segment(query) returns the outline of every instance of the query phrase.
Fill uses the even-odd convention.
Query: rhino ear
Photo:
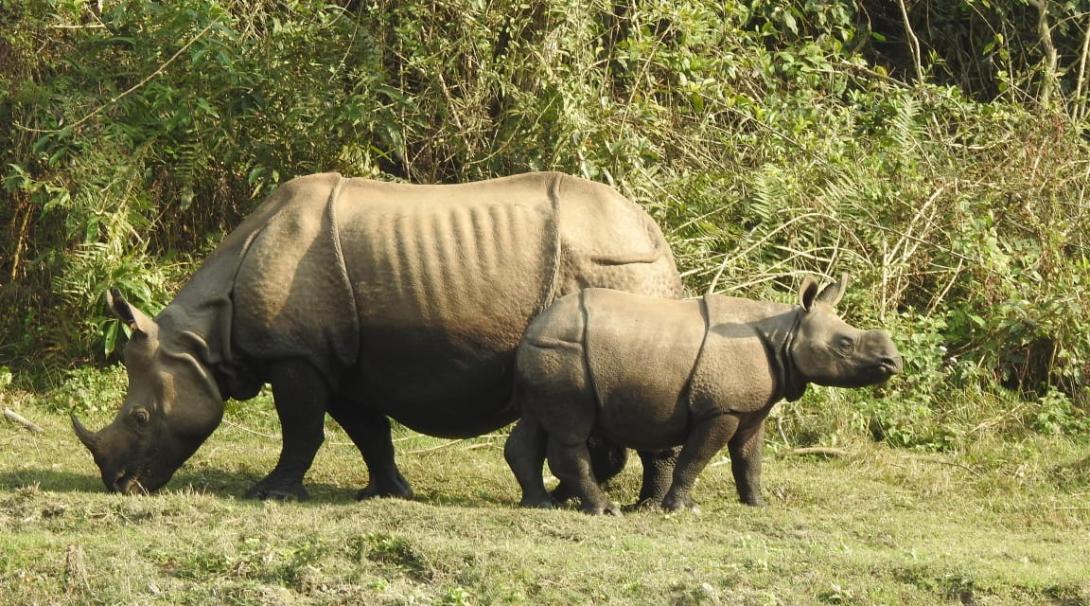
[[[803,280],[799,291],[800,303],[806,311],[810,311],[819,293],[818,285],[810,276],[806,276]]]
[[[117,288],[110,288],[107,294],[107,302],[112,312],[128,326],[133,332],[148,335],[157,332],[157,326],[154,320],[127,302]]]
[[[842,298],[849,282],[849,274],[843,273],[839,281],[825,287],[817,297],[817,301],[833,306],[837,305]]]

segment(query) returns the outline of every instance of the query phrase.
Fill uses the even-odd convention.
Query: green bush
[[[0,208],[0,363],[15,368],[17,380],[34,382],[44,368],[72,368],[114,360],[122,329],[105,311],[102,295],[113,284],[150,312],[160,309],[222,236],[279,183],[295,175],[324,170],[414,182],[456,182],[537,169],[560,170],[609,183],[647,208],[664,227],[692,293],[711,290],[791,301],[800,275],[854,275],[844,307],[848,319],[862,326],[887,325],[906,354],[908,373],[885,390],[844,393],[816,389],[810,407],[785,425],[798,436],[811,431],[867,433],[901,446],[951,448],[984,426],[1066,433],[1082,431],[1090,386],[1090,313],[1085,108],[1088,95],[1081,55],[1087,7],[1050,1],[1046,21],[1058,61],[1050,64],[1034,3],[913,2],[909,22],[921,43],[918,74],[901,17],[881,3],[744,0],[629,3],[563,0],[487,3],[464,0],[238,3],[202,0],[96,3],[19,0],[0,6],[0,173],[3,187]],[[986,74],[969,58],[993,65]],[[993,27],[984,41],[980,19]]]

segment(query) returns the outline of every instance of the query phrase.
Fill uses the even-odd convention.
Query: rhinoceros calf
[[[518,416],[510,401],[515,349],[529,321],[557,297],[594,285],[665,297],[679,297],[682,286],[669,248],[649,215],[607,186],[555,173],[536,173],[460,185],[404,185],[322,174],[294,179],[279,188],[219,246],[167,307],[152,320],[112,291],[109,305],[133,331],[124,351],[130,389],[113,423],[94,434],[73,418],[75,431],[92,453],[108,489],[127,493],[160,488],[221,422],[225,398],[249,399],[270,382],[283,433],[283,450],[275,469],[248,492],[254,497],[306,498],[302,480],[323,440],[323,418],[328,411],[360,449],[369,471],[369,483],[359,496],[410,496],[410,488],[396,468],[387,415],[427,435],[456,437],[476,435],[506,425]]]
[[[759,484],[764,420],[776,401],[799,399],[809,384],[855,387],[881,383],[902,369],[901,358],[886,331],[860,331],[844,323],[834,312],[848,278],[819,291],[817,284],[807,278],[800,289],[801,307],[714,295],[692,300],[666,300],[594,288],[562,298],[531,323],[517,353],[516,400],[523,415],[505,445],[505,455],[523,491],[522,506],[545,507],[554,504],[542,481],[542,441],[547,441],[547,457],[553,473],[579,497],[587,513],[618,513],[594,480],[586,448],[587,435],[596,432],[612,443],[651,452],[683,444],[663,506],[667,511],[691,507],[690,490],[697,476],[717,452],[728,445],[738,495],[746,505],[763,505]]]

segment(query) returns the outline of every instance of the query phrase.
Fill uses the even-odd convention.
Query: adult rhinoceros
[[[410,488],[396,467],[387,416],[425,434],[449,437],[473,436],[504,426],[518,417],[511,404],[513,357],[522,333],[534,316],[558,297],[592,285],[663,297],[678,297],[682,288],[672,255],[658,227],[641,209],[606,186],[556,173],[534,173],[460,185],[407,185],[346,178],[330,172],[293,179],[279,188],[216,249],[172,302],[153,319],[127,303],[115,289],[108,297],[111,308],[133,331],[123,353],[130,387],[120,412],[109,426],[94,434],[73,418],[74,430],[93,455],[108,489],[126,493],[154,490],[164,485],[220,423],[226,398],[249,399],[270,382],[284,438],[277,467],[246,494],[260,498],[306,498],[302,480],[322,442],[324,413],[329,412],[362,451],[370,481],[359,497],[411,495]],[[651,468],[662,454],[643,453]],[[646,485],[668,486],[668,477]]]

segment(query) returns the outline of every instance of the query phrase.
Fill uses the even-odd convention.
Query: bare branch
[[[923,78],[921,51],[920,43],[912,28],[907,8],[905,4],[904,0],[898,0],[898,5],[900,9],[903,21],[906,38],[911,56],[913,60],[917,80],[922,82]]]
[[[15,412],[5,407],[3,415],[10,420],[35,433],[43,433],[46,431],[41,427]]]

